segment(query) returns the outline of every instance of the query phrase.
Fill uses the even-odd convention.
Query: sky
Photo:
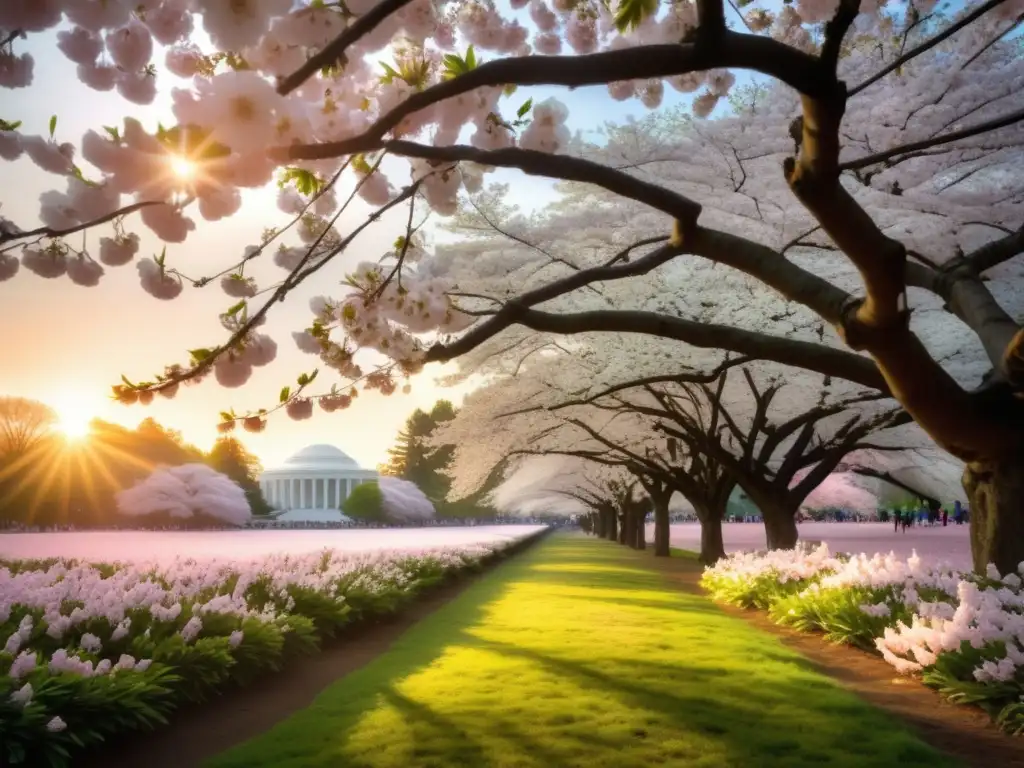
[[[277,360],[255,371],[248,383],[239,389],[224,389],[211,379],[199,385],[181,388],[175,400],[156,399],[153,405],[124,407],[109,399],[110,387],[124,375],[134,381],[149,379],[169,364],[187,362],[187,349],[217,346],[226,336],[216,316],[234,303],[214,282],[199,290],[188,286],[175,301],[161,301],[142,291],[134,264],[108,269],[97,288],[82,288],[65,277],[48,280],[22,269],[16,278],[0,284],[0,393],[35,398],[56,407],[64,419],[84,421],[95,417],[132,427],[147,416],[182,432],[185,439],[205,450],[215,441],[218,412],[234,408],[238,413],[275,404],[279,390],[316,366],[318,358],[297,351],[290,334],[311,322],[307,301],[315,295],[342,295],[338,283],[359,260],[377,260],[404,230],[405,208],[399,207],[363,234],[348,250],[274,309],[263,330],[278,342]],[[116,94],[95,92],[77,81],[74,65],[56,49],[53,33],[34,36],[15,51],[29,50],[35,58],[35,80],[30,88],[3,91],[0,119],[22,122],[22,133],[47,135],[50,116],[57,115],[56,139],[78,144],[85,130],[119,125],[128,114],[153,131],[160,120],[166,127],[175,123],[169,107],[169,89],[188,85],[163,70],[158,78],[159,98],[149,107],[136,107]],[[413,380],[411,393],[384,397],[375,392],[362,392],[352,408],[296,423],[279,412],[259,436],[238,431],[238,436],[271,468],[308,444],[334,443],[367,468],[382,462],[406,418],[416,407],[427,409],[442,396],[458,404],[471,386],[441,388],[434,380],[453,369],[434,365]],[[274,204],[274,189],[244,191],[242,210],[226,220],[210,223],[193,214],[198,226],[183,244],[167,246],[167,263],[193,279],[217,273],[239,259],[245,246],[256,243],[263,228],[288,221]],[[647,112],[638,100],[614,103],[603,86],[570,91],[559,88],[523,88],[511,98],[510,111],[532,96],[536,102],[554,94],[570,108],[569,128],[585,132]],[[38,226],[39,194],[51,189],[65,190],[64,179],[42,171],[25,157],[4,165],[0,213],[26,230]],[[526,208],[542,207],[556,197],[549,181],[501,170],[490,179],[511,182],[512,201]],[[135,218],[127,228],[143,238],[139,258],[158,254],[164,245]],[[248,271],[262,287],[285,276],[268,258]],[[357,199],[338,224],[343,233],[363,221],[370,209]],[[665,107],[689,100],[666,87]],[[326,369],[318,379],[325,392],[338,378]],[[95,248],[105,231],[86,235],[86,244]],[[338,189],[342,200],[352,188],[350,178]],[[158,50],[153,60],[162,71],[163,54]],[[80,162],[88,178],[90,165]],[[407,180],[392,178],[397,187]]]

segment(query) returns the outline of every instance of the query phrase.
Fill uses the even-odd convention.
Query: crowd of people
[[[893,517],[894,532],[905,531],[914,525],[947,526],[952,518],[952,522],[958,526],[969,522],[969,510],[958,500],[953,503],[952,516],[946,507],[930,507],[922,506],[916,509],[895,509],[888,513]]]

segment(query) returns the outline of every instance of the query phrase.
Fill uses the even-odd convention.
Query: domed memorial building
[[[260,484],[264,497],[270,506],[283,512],[277,519],[281,521],[341,521],[346,519],[339,510],[354,488],[361,483],[377,479],[378,473],[374,470],[363,469],[347,454],[332,445],[320,444],[307,447],[290,457],[279,467],[264,471],[260,477]]]

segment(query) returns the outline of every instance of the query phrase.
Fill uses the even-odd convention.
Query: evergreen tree
[[[258,480],[263,468],[257,456],[248,451],[238,439],[231,436],[223,436],[217,439],[206,458],[206,463],[214,469],[229,477],[241,486],[245,492],[253,514],[258,515],[268,514],[271,510],[263,496]]]
[[[438,400],[429,412],[418,409],[412,413],[398,435],[394,446],[388,450],[389,461],[378,468],[381,474],[401,478],[415,483],[434,504],[439,517],[491,517],[495,512],[481,503],[501,481],[500,473],[472,496],[452,502],[446,500],[452,481],[445,472],[453,458],[455,445],[427,446],[428,439],[439,425],[455,418],[458,411],[449,400]]]

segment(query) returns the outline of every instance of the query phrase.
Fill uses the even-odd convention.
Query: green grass
[[[800,656],[741,619],[726,615],[707,599],[673,589],[650,567],[651,555],[580,536],[556,535],[494,570],[453,601],[406,633],[390,650],[359,671],[333,684],[310,706],[259,737],[218,757],[212,766],[391,768],[421,767],[554,768],[626,768],[656,765],[753,768],[819,766],[938,768],[955,764],[917,739],[885,713],[876,710],[816,671]]]

